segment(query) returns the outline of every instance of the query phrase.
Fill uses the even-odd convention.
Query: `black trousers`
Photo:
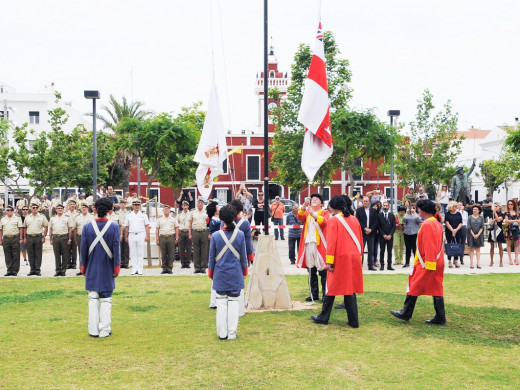
[[[405,258],[405,264],[408,265],[410,264],[410,258],[412,254],[412,250],[413,252],[413,256],[415,256],[416,248],[417,234],[412,235],[404,234],[404,239],[406,251]]]
[[[300,242],[300,236],[296,237],[290,237],[290,235],[288,239],[289,253],[289,258],[291,262],[291,263],[295,263],[296,255],[296,248],[299,248]]]
[[[326,284],[327,270],[318,271],[316,267],[313,267],[308,270],[310,273],[310,288],[313,300],[318,300],[320,296],[319,292],[318,273],[320,276],[322,291],[322,296],[325,296]]]
[[[367,254],[368,268],[372,268],[374,263],[373,260],[374,241],[374,237],[368,236],[370,235],[363,234],[363,243],[365,248],[366,246],[367,250]]]
[[[382,237],[381,236],[379,241],[380,251],[380,264],[381,268],[384,268],[385,260],[384,262],[385,252],[385,248],[387,251],[387,267],[391,267],[392,263],[393,240],[393,235],[390,240],[387,240]]]

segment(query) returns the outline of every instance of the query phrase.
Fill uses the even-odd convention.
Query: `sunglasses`
[[[22,211],[28,211],[28,208],[23,208]]]
[[[31,209],[36,209],[39,207],[35,206],[32,206]]]

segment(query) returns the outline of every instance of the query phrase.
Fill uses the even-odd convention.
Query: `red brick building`
[[[224,164],[224,174],[220,175],[213,187],[213,197],[218,198],[226,202],[230,201],[241,183],[245,183],[250,192],[256,197],[259,190],[263,188],[264,166],[263,131],[263,110],[264,104],[263,81],[263,72],[259,72],[256,77],[255,86],[255,93],[258,98],[258,127],[261,131],[252,131],[242,130],[240,134],[232,134],[228,131],[227,140],[228,151],[242,145],[242,152],[232,154]],[[390,175],[377,170],[378,162],[361,162],[367,169],[364,175],[355,178],[354,192],[364,193],[378,187],[388,196],[390,195]],[[280,185],[273,180],[276,172],[269,172],[269,200],[277,195],[300,202],[306,195],[319,191],[318,187],[305,187],[299,192],[291,193],[289,187]],[[287,75],[278,70],[278,63],[272,48],[269,55],[268,72],[269,87],[277,87],[284,99],[289,82]],[[324,189],[324,200],[328,200],[334,196],[349,191],[347,174],[338,170],[334,175],[332,183]],[[175,201],[174,197],[179,195],[178,189],[174,193],[172,188],[164,187],[154,181],[152,188],[152,196],[157,196],[161,203],[171,204]],[[137,192],[137,173],[134,166],[130,179],[130,192]],[[147,175],[141,170],[141,195],[145,195],[146,191]],[[271,145],[274,132],[274,125],[269,122],[269,145]],[[279,105],[280,101],[269,100],[268,106]],[[398,199],[403,197],[402,189],[398,189]],[[193,194],[197,193],[195,184],[191,189]],[[269,152],[269,162],[273,153]],[[344,188],[342,182],[346,183]]]

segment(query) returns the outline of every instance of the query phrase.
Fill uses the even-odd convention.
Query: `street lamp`
[[[84,90],[84,97],[87,99],[92,99],[93,103],[93,201],[95,202],[97,198],[97,144],[96,121],[96,100],[100,98],[100,94],[99,91],[91,90]]]
[[[396,206],[397,204],[396,196],[396,192],[394,188],[394,158],[392,155],[391,165],[390,180],[391,190],[390,195],[391,199],[391,205],[392,211],[396,212],[397,210]],[[398,118],[400,115],[400,110],[390,110],[386,113],[390,118],[390,126],[394,127],[394,118]]]

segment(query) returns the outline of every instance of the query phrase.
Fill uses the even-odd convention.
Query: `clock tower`
[[[271,44],[268,57],[268,89],[277,88],[281,94],[281,100],[284,100],[287,94],[288,82],[288,78],[287,73],[280,72],[278,69],[278,62],[274,52],[273,44]],[[258,122],[259,131],[263,132],[264,122],[263,124],[264,96],[264,72],[258,72],[256,77],[255,94],[258,98]],[[268,109],[271,110],[279,106],[280,100],[276,100],[268,99]],[[269,132],[274,132],[274,126],[269,120]]]

